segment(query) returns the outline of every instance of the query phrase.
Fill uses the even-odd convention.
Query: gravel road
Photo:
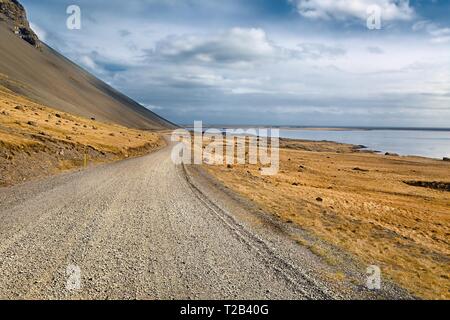
[[[324,277],[329,267],[307,250],[285,236],[275,224],[268,228],[264,219],[249,215],[223,192],[199,178],[191,177],[184,167],[175,166],[170,159],[170,147],[147,156],[92,168],[0,190],[0,298],[7,299],[288,299],[316,299],[365,298],[374,296],[359,285],[342,284]],[[69,265],[77,266],[81,273],[81,288],[67,286],[68,279],[73,279],[66,273]],[[381,297],[396,297],[402,294],[390,288]]]

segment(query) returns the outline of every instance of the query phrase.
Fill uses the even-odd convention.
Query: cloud
[[[427,20],[423,20],[418,22],[413,25],[412,30],[417,32],[424,31],[430,35],[431,37],[431,42],[437,44],[450,42],[450,28],[448,27],[442,27],[438,24]]]
[[[100,68],[99,67],[91,57],[87,55],[84,55],[79,58],[80,63],[85,67],[91,71],[95,72],[99,72],[100,70]]]
[[[47,33],[41,28],[37,25],[31,22],[30,21],[30,26],[33,31],[34,31],[41,41],[45,42],[47,38]]]
[[[416,33],[402,24],[390,23],[389,32],[373,32],[369,37],[359,20],[365,24],[367,4],[377,4],[391,12],[388,16],[391,21],[415,17],[414,10],[407,1],[395,1],[289,0],[244,1],[164,0],[121,1],[111,0],[106,7],[101,1],[78,0],[85,16],[82,31],[72,31],[65,28],[66,15],[59,5],[60,0],[33,1],[23,0],[33,22],[46,31],[47,43],[77,63],[82,65],[119,90],[170,120],[181,123],[190,123],[196,119],[212,123],[352,125],[410,125],[443,126],[449,124],[450,114],[449,78],[450,62],[447,51],[429,41],[444,41],[447,34],[445,18],[441,20],[432,12],[424,10],[425,0],[415,7],[418,16],[427,16],[428,23],[416,26]],[[311,13],[317,12],[317,19],[299,18],[291,6],[309,2]],[[309,15],[305,6],[304,15]],[[344,32],[339,26],[346,26]]]
[[[96,51],[90,51],[92,52],[80,54],[77,58],[81,65],[90,71],[102,76],[113,76],[118,74],[118,73],[126,71],[130,66],[107,58],[106,58],[100,54]]]
[[[384,52],[381,48],[374,46],[370,46],[366,48],[369,53],[376,54],[384,54]]]
[[[366,20],[368,16],[367,9],[376,4],[381,9],[382,19],[386,21],[405,20],[411,20],[415,15],[414,10],[410,5],[409,0],[288,0],[295,4],[299,13],[306,18],[317,19],[331,19],[344,20],[352,18]]]
[[[231,30],[217,35],[203,37],[194,35],[174,36],[170,36],[158,42],[154,51],[150,52],[153,58],[156,55],[162,58],[173,61],[195,61],[201,63],[209,63],[228,64],[259,61],[272,58],[276,52],[276,48],[268,40],[264,30],[252,28],[248,29],[242,28],[232,28]]]
[[[199,65],[224,65],[251,66],[260,63],[273,63],[282,61],[297,60],[307,60],[332,59],[346,54],[346,50],[340,47],[318,43],[307,42],[298,44],[294,47],[290,48],[281,46],[268,39],[266,32],[262,29],[248,28],[233,28],[227,31],[213,35],[204,36],[196,35],[176,35],[169,36],[157,43],[154,50],[147,51],[151,60],[159,59],[168,62],[187,63]]]
[[[164,107],[148,104],[142,103],[140,103],[150,110],[156,112],[163,110],[164,110]]]
[[[340,47],[327,45],[319,43],[302,43],[297,46],[297,50],[293,51],[295,57],[295,55],[301,58],[309,59],[332,58],[345,55],[346,54],[346,50]]]
[[[121,30],[119,30],[119,35],[124,38],[129,36],[130,34],[131,36],[131,32],[127,30],[123,29]]]

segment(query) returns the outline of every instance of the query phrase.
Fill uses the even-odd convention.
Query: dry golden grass
[[[94,147],[99,150],[114,152],[125,152],[129,149],[136,148],[148,143],[159,141],[159,134],[127,128],[119,125],[108,123],[104,123],[89,119],[84,118],[55,110],[35,103],[4,88],[0,87],[0,124],[2,128],[8,128],[19,133],[44,134],[56,139],[64,140],[84,145],[89,145]]]
[[[40,144],[39,142],[24,138],[25,137],[15,134],[14,134],[3,132],[0,131],[0,143],[3,143],[5,146],[12,147],[24,148],[28,146]]]
[[[88,119],[55,110],[34,102],[0,86],[0,174],[0,184],[10,184],[16,182],[15,172],[27,166],[35,165],[35,162],[42,162],[36,168],[35,172],[27,169],[25,173],[18,175],[21,182],[31,176],[40,176],[39,172],[44,162],[49,166],[53,165],[56,171],[68,170],[82,166],[84,162],[84,153],[88,150],[90,155],[89,162],[99,162],[116,160],[143,154],[164,145],[164,141],[158,133],[127,128],[116,124],[99,122],[94,119]],[[70,152],[73,158],[68,158],[67,153],[64,157],[58,153],[63,149]],[[42,153],[47,153],[48,159],[42,156]],[[50,173],[55,171],[48,168]],[[25,153],[29,158],[23,157]],[[36,156],[40,152],[39,158]]]
[[[432,299],[450,299],[450,192],[410,186],[402,182],[413,180],[450,182],[450,164],[442,161],[413,157],[389,157],[375,154],[354,152],[352,146],[323,142],[311,142],[293,141],[284,143],[280,151],[281,169],[277,176],[260,176],[259,166],[248,165],[228,167],[224,166],[211,166],[207,169],[226,185],[287,222],[294,223],[312,232],[324,240],[348,251],[365,263],[379,265],[382,269],[384,276],[392,279],[421,297]],[[333,264],[332,252],[316,252]]]

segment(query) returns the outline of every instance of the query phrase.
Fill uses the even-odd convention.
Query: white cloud
[[[157,43],[154,50],[149,51],[150,60],[160,59],[166,61],[187,63],[201,65],[227,65],[230,67],[252,67],[257,64],[264,63],[273,63],[292,60],[309,60],[332,59],[345,55],[346,51],[342,47],[333,45],[311,42],[303,42],[289,47],[280,45],[270,40],[264,30],[252,28],[240,28],[236,27],[224,32],[220,32],[215,34],[203,35],[175,35],[167,37]]]
[[[337,57],[342,56],[346,54],[346,50],[341,47],[337,46],[333,46],[320,43],[301,43],[297,45],[297,49],[293,52],[293,56],[295,56],[306,59],[334,58]]]
[[[439,25],[433,22],[427,20],[423,20],[418,22],[413,25],[412,30],[417,32],[424,31],[428,33],[431,37],[431,42],[436,44],[449,43],[450,41],[450,28],[448,27],[442,27]]]
[[[340,20],[340,25],[350,25],[348,33],[334,30],[336,23],[323,24],[323,20],[305,23],[303,19],[271,20],[257,14],[250,4],[262,5],[263,2],[233,0],[227,1],[173,0],[171,8],[160,11],[162,1],[152,0],[123,2],[111,0],[112,7],[104,7],[94,1],[80,0],[95,20],[86,18],[82,32],[72,32],[64,28],[54,28],[54,19],[47,19],[48,9],[36,23],[47,29],[47,40],[51,45],[125,93],[172,120],[185,123],[197,118],[212,122],[303,124],[317,123],[387,125],[384,121],[390,119],[389,125],[415,125],[444,126],[449,123],[450,115],[449,77],[450,63],[447,51],[429,41],[444,41],[449,32],[444,25],[418,24],[413,32],[391,24],[393,32],[375,32],[371,37],[359,26],[351,30],[355,18],[365,21],[367,5],[378,4],[384,11],[384,20],[401,20],[415,17],[414,10],[408,1],[366,0],[345,1],[341,0],[289,0],[299,5],[300,14],[323,19]],[[143,3],[155,3],[156,9]],[[230,11],[222,10],[222,6],[229,6]],[[301,12],[300,3],[307,4]]]
[[[139,104],[143,105],[150,110],[155,112],[159,111],[164,110],[164,107],[160,106],[153,105],[149,104],[141,103]]]
[[[380,48],[376,46],[368,46],[367,49],[368,52],[372,54],[384,54],[384,53],[383,49]]]
[[[411,20],[414,16],[414,10],[410,5],[409,0],[289,0],[296,5],[299,13],[306,18],[317,19],[330,19],[345,20],[349,18],[355,18],[365,20],[368,18],[367,9],[375,4],[380,7],[383,20],[387,21],[402,20]]]
[[[277,49],[268,41],[265,31],[261,29],[249,28],[232,28],[231,30],[215,35],[205,37],[194,35],[174,36],[170,36],[159,42],[156,46],[155,53],[160,56],[173,60],[180,60],[184,61],[188,60],[206,63],[236,63],[256,61],[272,57]]]
[[[33,31],[34,31],[41,41],[45,42],[47,37],[47,33],[41,28],[37,25],[31,22],[30,21],[30,26]]]
[[[87,55],[82,55],[79,60],[82,65],[90,70],[95,72],[99,72],[100,70],[100,68],[99,67],[91,57]]]

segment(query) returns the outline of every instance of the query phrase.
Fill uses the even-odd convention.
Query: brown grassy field
[[[165,144],[158,133],[131,129],[115,124],[99,122],[94,119],[88,119],[55,110],[34,102],[0,86],[0,186],[10,185],[19,182],[38,177],[45,176],[69,169],[78,168],[85,165],[85,154],[89,164],[112,161],[140,155],[160,147]]]
[[[294,223],[323,240],[349,252],[364,264],[380,266],[384,277],[395,281],[420,297],[432,299],[450,299],[450,193],[444,189],[450,184],[450,163],[426,158],[388,156],[356,151],[354,146],[325,142],[290,141],[286,140],[281,142],[280,155],[280,173],[274,176],[261,176],[258,165],[208,166],[208,170],[228,187],[253,201],[259,206],[288,223]],[[332,253],[327,251],[325,259],[330,263],[337,262]],[[444,183],[420,183],[416,186],[410,184],[415,181]],[[305,239],[298,239],[299,244],[306,244]]]

